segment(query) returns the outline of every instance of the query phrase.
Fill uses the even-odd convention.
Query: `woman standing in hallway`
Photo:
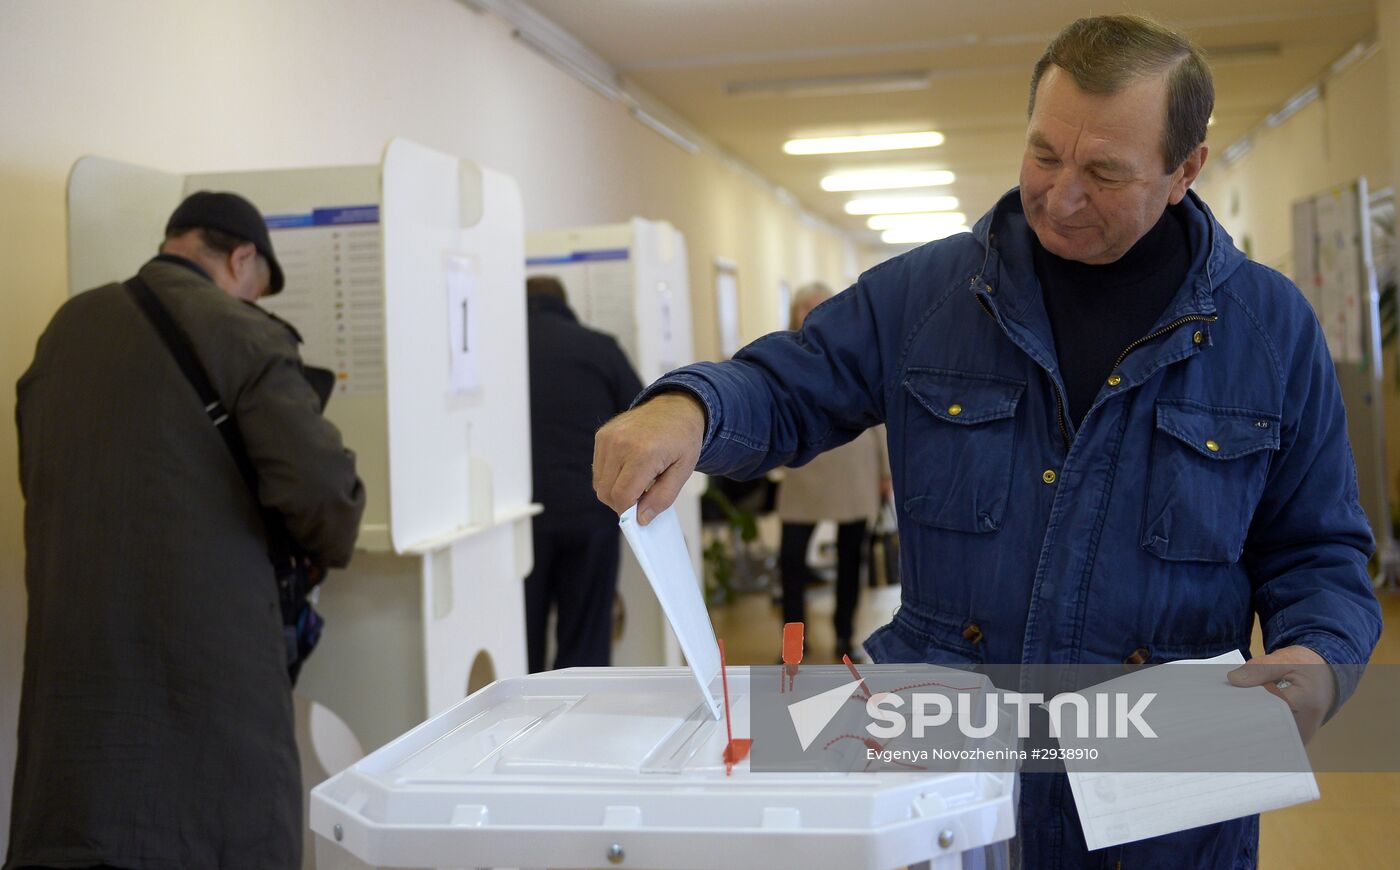
[[[802,467],[787,469],[778,493],[777,511],[782,524],[779,564],[782,580],[783,622],[805,622],[805,589],[813,573],[805,558],[816,523],[830,519],[837,523],[837,571],[834,622],[837,657],[853,653],[853,619],[859,599],[859,577],[868,525],[879,512],[882,497],[891,496],[891,481],[882,426],[867,430],[851,442],[821,455]],[[806,284],[795,293],[791,307],[789,329],[798,331],[809,312],[834,295],[823,283]]]

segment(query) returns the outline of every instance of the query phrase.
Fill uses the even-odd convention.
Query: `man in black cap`
[[[251,303],[262,296],[280,293],[284,284],[284,276],[274,253],[267,228],[261,215],[251,203],[236,194],[201,191],[187,197],[170,217],[166,229],[166,240],[159,258],[183,258],[201,266],[209,279],[230,295]]]
[[[363,487],[337,430],[320,416],[320,400],[305,377],[294,332],[250,302],[282,288],[283,277],[260,213],[233,194],[198,192],[172,214],[160,253],[131,280],[86,291],[63,304],[40,339],[33,363],[17,386],[22,486],[26,501],[28,620],[9,855],[5,867],[292,868],[301,864],[301,793],[279,592],[269,557],[269,515],[278,515],[292,544],[318,565],[343,566],[351,556],[364,503]],[[184,338],[218,403],[206,403],[165,340],[142,284]],[[221,429],[232,422],[242,441],[247,479]]]

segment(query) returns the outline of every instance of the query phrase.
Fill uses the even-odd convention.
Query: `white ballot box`
[[[311,793],[310,820],[319,868],[593,867],[753,869],[783,868],[891,868],[927,862],[939,870],[999,870],[1008,866],[1006,842],[1014,835],[1015,773],[901,771],[753,769],[753,756],[742,755],[732,768],[724,763],[730,739],[779,740],[775,732],[752,733],[756,700],[765,675],[777,683],[778,668],[723,668],[723,653],[706,613],[675,507],[642,527],[629,509],[619,523],[691,667],[571,669],[496,681],[320,785]]]
[[[683,668],[569,669],[496,681],[312,790],[310,814],[318,868],[594,867],[768,869],[781,868],[891,868],[926,862],[938,870],[1007,867],[1007,841],[1014,835],[1015,773],[978,772],[927,773],[755,772],[746,758],[727,773],[723,759],[727,729],[697,689],[694,674]],[[727,674],[734,737],[749,737],[750,669],[731,666]]]

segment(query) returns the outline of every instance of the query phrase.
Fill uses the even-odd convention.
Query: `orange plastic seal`
[[[782,658],[784,665],[797,665],[802,662],[805,627],[803,622],[791,622],[784,625],[783,636]]]

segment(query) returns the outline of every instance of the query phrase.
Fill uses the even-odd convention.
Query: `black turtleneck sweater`
[[[1190,243],[1185,224],[1176,214],[1176,207],[1168,207],[1157,223],[1123,256],[1111,264],[1091,265],[1059,258],[1034,241],[1034,264],[1053,334],[1066,395],[1067,411],[1076,428],[1092,405],[1124,349],[1150,331],[1184,283],[1190,267]]]

